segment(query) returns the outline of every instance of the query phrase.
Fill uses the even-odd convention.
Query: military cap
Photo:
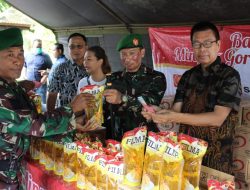
[[[142,38],[140,34],[130,34],[126,36],[125,36],[118,42],[116,50],[119,51],[123,49],[130,48],[143,47],[142,42]]]
[[[24,45],[23,44],[23,40],[21,30],[18,28],[7,28],[9,29],[1,30],[0,33],[0,51],[6,49],[10,47],[15,47]]]

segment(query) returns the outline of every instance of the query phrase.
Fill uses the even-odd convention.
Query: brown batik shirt
[[[238,110],[240,102],[241,88],[240,75],[235,69],[222,63],[219,56],[214,63],[213,63],[204,71],[200,65],[198,65],[184,73],[178,85],[175,98],[175,102],[183,102],[181,113],[196,113],[213,112],[216,105],[233,108],[231,112],[224,122],[221,127],[205,127],[193,126],[181,124],[180,127],[180,132],[202,139],[208,142],[209,146],[206,154],[203,159],[203,165],[228,173],[232,173],[232,155],[233,157],[232,146],[236,121],[235,114]]]

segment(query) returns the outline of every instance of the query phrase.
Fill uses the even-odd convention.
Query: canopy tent
[[[91,30],[101,30],[109,28],[117,29],[121,32],[129,31],[130,32],[139,28],[146,28],[149,26],[166,25],[189,25],[200,20],[208,20],[224,24],[235,24],[250,23],[250,15],[249,13],[250,1],[246,0],[230,0],[226,1],[222,0],[180,0],[176,1],[166,0],[43,0],[39,1],[29,0],[5,0],[10,4],[22,12],[33,18],[56,33],[62,30],[74,30],[75,28],[79,28]]]
[[[119,55],[115,49],[117,42],[122,35],[130,32],[143,34],[143,39],[145,43],[146,51],[146,56],[143,62],[152,67],[152,57],[148,34],[148,27],[161,26],[172,26],[191,25],[196,22],[202,20],[209,20],[221,24],[250,24],[250,15],[249,13],[250,1],[246,0],[180,0],[176,1],[172,0],[39,0],[5,0],[11,5],[53,31],[57,37],[58,41],[66,45],[68,36],[74,32],[80,32],[86,35],[89,41],[89,45],[101,45],[106,51],[112,66],[112,71],[121,70]]]

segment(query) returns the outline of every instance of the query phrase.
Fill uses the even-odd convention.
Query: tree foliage
[[[7,4],[5,0],[0,0],[0,13],[5,14],[3,15],[7,18],[12,18],[7,20],[6,22],[14,23],[16,22],[20,24],[20,23],[30,25],[30,29],[23,29],[22,31],[24,42],[24,48],[25,52],[29,52],[32,51],[32,44],[34,39],[41,39],[43,42],[43,48],[45,52],[50,54],[51,55],[53,54],[52,50],[56,41],[54,33],[49,29],[46,28],[39,23],[29,17],[23,13],[17,10],[13,7],[11,5]]]
[[[0,12],[2,12],[8,8],[11,7],[4,1],[6,0],[0,0]]]

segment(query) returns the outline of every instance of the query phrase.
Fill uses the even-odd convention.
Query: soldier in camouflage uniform
[[[141,36],[138,34],[131,34],[126,36],[119,42],[116,49],[120,52],[120,56],[122,63],[125,68],[123,71],[113,73],[110,77],[107,77],[107,85],[109,89],[105,90],[104,95],[106,98],[106,100],[109,104],[109,110],[111,113],[111,128],[110,125],[107,129],[107,136],[116,140],[120,140],[125,132],[131,130],[144,124],[148,126],[148,130],[154,131],[158,131],[157,127],[153,123],[149,123],[143,118],[141,114],[142,106],[137,99],[140,95],[143,97],[147,104],[154,104],[159,105],[166,89],[166,80],[164,74],[157,71],[151,69],[142,64],[142,59],[145,53],[145,49],[143,48]]]
[[[23,42],[21,31],[17,28],[11,28],[1,31],[0,32],[0,112],[0,189],[18,189],[18,183],[20,167],[20,163],[24,154],[28,150],[30,142],[30,136],[42,137],[66,133],[75,129],[75,113],[81,112],[89,104],[85,101],[93,101],[91,96],[85,94],[79,95],[73,100],[69,106],[62,107],[52,112],[43,114],[38,114],[35,105],[29,98],[24,88],[23,88],[15,81],[20,75],[24,63]]]
[[[202,22],[195,24],[191,31],[191,40],[196,60],[200,64],[185,72],[181,78],[178,85],[173,106],[172,111],[162,110],[156,114],[152,114],[145,112],[141,113],[148,119],[152,118],[157,123],[162,123],[173,122],[180,123],[180,131],[194,137],[202,139],[208,142],[208,148],[203,160],[202,164],[214,169],[231,174],[232,173],[233,143],[235,126],[237,121],[234,115],[238,111],[240,102],[241,90],[241,82],[239,73],[233,68],[222,63],[218,54],[220,47],[220,39],[218,30],[215,25],[209,22]]]

